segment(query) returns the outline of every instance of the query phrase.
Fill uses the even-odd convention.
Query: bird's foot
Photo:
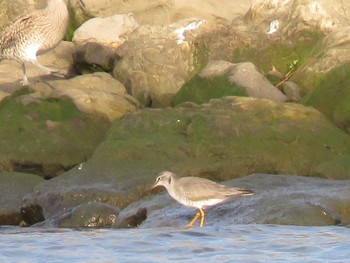
[[[25,76],[22,78],[24,79],[19,82],[23,85],[21,86],[28,86],[29,84],[29,82],[27,76]]]
[[[58,70],[59,71],[53,72],[49,75],[56,77],[58,79],[68,79],[70,76],[68,74],[62,73],[62,72]]]
[[[61,71],[57,69],[53,69],[45,67],[40,67],[40,68],[44,73],[44,75],[49,75],[56,74],[60,72]]]
[[[187,227],[193,227],[193,226],[198,219],[201,214],[200,211],[198,211],[195,216],[187,225]]]
[[[31,61],[33,65],[34,65],[38,68],[44,72],[45,72],[46,75],[51,75],[51,74],[59,72],[59,70],[57,69],[53,69],[46,67],[42,65],[36,60],[33,60]]]
[[[54,69],[48,68],[50,72],[49,74],[59,74],[60,72],[60,70],[58,69]]]

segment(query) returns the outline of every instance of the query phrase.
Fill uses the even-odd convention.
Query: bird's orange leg
[[[201,213],[202,212],[198,211],[194,218],[189,222],[187,226],[190,227],[192,227],[197,220],[198,218],[201,214]]]
[[[203,227],[204,226],[205,218],[205,213],[203,209],[199,208],[199,209],[201,216],[200,227]]]

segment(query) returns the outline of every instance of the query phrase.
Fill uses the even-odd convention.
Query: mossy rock
[[[258,45],[245,46],[241,48],[237,48],[233,54],[232,60],[235,62],[241,62],[250,61],[266,74],[271,68],[272,64],[281,72],[285,74],[288,72],[293,61],[298,61],[298,65],[301,65],[320,52],[321,48],[320,39],[321,41],[325,35],[321,32],[298,32],[298,33],[289,37],[290,41],[280,42],[276,42],[257,40]]]
[[[207,103],[210,99],[221,98],[225,96],[246,96],[244,89],[234,84],[230,83],[227,75],[217,76],[218,77],[203,78],[199,75],[195,75],[194,77],[182,86],[182,87],[172,99],[172,105],[175,106],[184,102],[193,102],[198,104]]]
[[[4,99],[0,104],[0,122],[4,124],[0,126],[0,164],[1,170],[10,170],[40,174],[45,177],[51,177],[63,172],[73,166],[86,160],[93,152],[98,143],[103,139],[106,131],[111,124],[105,118],[99,115],[90,115],[80,112],[71,100],[67,99],[60,99],[28,100],[28,90],[24,89]]]
[[[348,179],[348,174],[350,170],[350,155],[344,155],[326,162],[322,163],[318,166],[312,171],[312,175],[326,178],[331,179]]]
[[[269,100],[238,97],[225,97],[224,99],[212,100],[208,103],[201,106],[194,106],[190,104],[184,104],[173,109],[169,108],[162,110],[146,110],[128,116],[113,124],[107,140],[100,145],[88,163],[103,174],[111,169],[124,178],[142,179],[149,176],[153,177],[160,171],[165,169],[178,171],[182,174],[191,174],[208,177],[218,180],[228,179],[256,172],[277,173],[301,175],[310,175],[310,171],[318,167],[320,163],[326,162],[348,154],[350,147],[350,139],[347,134],[332,125],[322,114],[311,108],[296,104],[275,103]],[[130,172],[128,167],[137,165],[137,169],[132,169],[132,177],[126,176]]]
[[[320,111],[324,114],[330,119],[338,126],[350,133],[350,68],[350,64],[347,64],[340,67],[334,69],[327,73],[315,88],[303,98],[302,103],[306,105],[312,106]]]
[[[39,186],[35,190],[38,194],[33,194],[26,202],[26,208],[35,203],[42,207],[45,215],[52,215],[62,210],[84,203],[99,201],[121,208],[150,194],[150,188],[158,173],[164,170],[170,170],[182,176],[190,175],[208,178],[217,181],[227,180],[258,172],[274,174],[311,175],[320,164],[348,155],[350,148],[350,137],[343,131],[337,128],[318,111],[311,107],[290,103],[276,103],[269,100],[240,97],[225,97],[200,105],[185,103],[173,108],[157,109],[145,109],[130,114],[119,120],[115,121],[109,130],[107,138],[98,146],[89,160],[80,166]],[[345,165],[342,173],[338,173],[336,178],[346,179],[350,176],[349,166]],[[56,207],[51,204],[55,198]],[[49,200],[46,196],[53,197]]]
[[[235,63],[249,61],[258,67],[264,75],[268,74],[270,70],[274,67],[284,76],[291,72],[292,72],[303,66],[322,53],[322,41],[325,35],[321,32],[305,32],[301,31],[289,37],[289,41],[266,41],[261,39],[257,39],[252,43],[259,43],[248,46],[239,47],[233,52],[231,61]],[[314,85],[319,79],[319,74],[308,72],[304,74],[305,70],[301,70],[295,75],[294,75],[292,80],[300,86],[302,95],[303,95],[310,91]],[[272,82],[275,86],[280,81],[274,80]]]

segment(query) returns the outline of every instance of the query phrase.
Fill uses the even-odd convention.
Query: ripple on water
[[[350,240],[350,229],[343,227],[306,227],[263,225],[237,225],[225,227],[211,227],[186,229],[182,228],[160,228],[138,229],[93,229],[81,230],[45,228],[28,228],[0,227],[0,262],[68,262],[155,262],[172,261],[201,262],[207,260],[214,262],[283,262],[347,262],[350,257],[350,251],[348,247]]]

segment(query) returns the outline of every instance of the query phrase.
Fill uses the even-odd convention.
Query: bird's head
[[[169,187],[171,183],[174,179],[176,175],[174,173],[167,171],[162,171],[157,177],[155,182],[152,187],[152,189],[159,186],[165,186],[163,187],[167,188]]]

